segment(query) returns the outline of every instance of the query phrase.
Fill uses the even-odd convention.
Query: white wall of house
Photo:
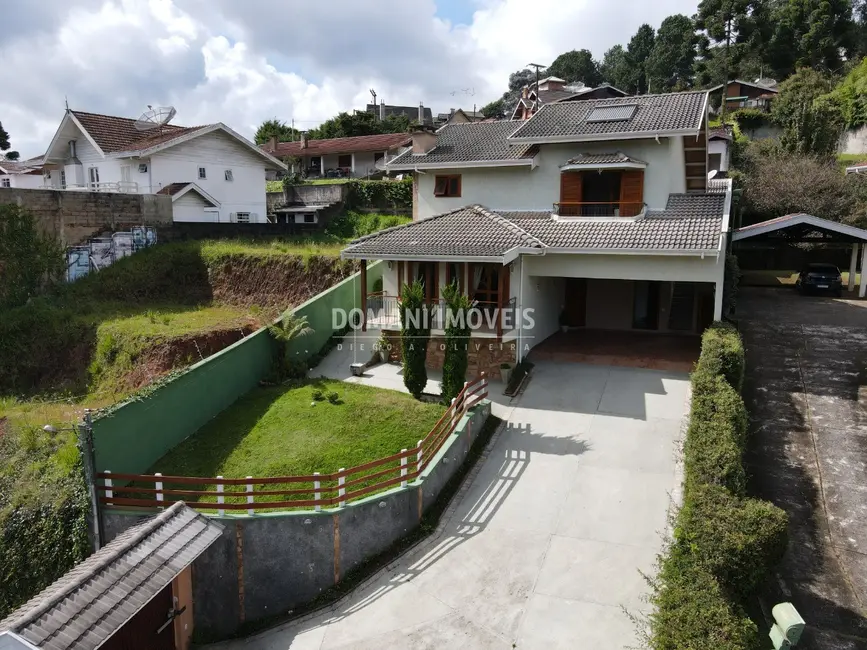
[[[482,168],[446,170],[428,170],[419,174],[418,217],[425,218],[454,210],[470,204],[480,204],[495,210],[553,210],[553,205],[560,197],[560,165],[582,153],[611,153],[619,151],[647,163],[644,181],[644,200],[651,209],[664,209],[670,193],[685,191],[685,179],[682,138],[661,138],[658,143],[654,140],[635,140],[589,143],[578,143],[543,145],[537,157],[538,166],[532,170],[528,167]],[[443,174],[461,174],[461,197],[434,197],[435,176]]]
[[[211,205],[205,202],[199,194],[193,191],[189,191],[173,202],[173,221],[182,222],[206,222],[213,221],[216,214],[215,212],[205,212],[205,208]]]
[[[0,174],[0,187],[5,187],[25,189],[37,189],[42,188],[45,183],[42,174]]]
[[[232,213],[251,213],[250,222],[266,223],[265,171],[266,163],[264,159],[230,136],[216,131],[151,155],[149,170],[150,191],[155,193],[167,185],[177,182],[194,182],[220,203],[220,221],[230,222]],[[226,170],[232,170],[233,181],[227,181],[225,177]],[[199,167],[204,167],[206,178],[199,178]]]
[[[565,284],[564,279],[557,277],[546,277],[529,275],[525,266],[523,278],[523,288],[520,307],[531,316],[534,322],[532,328],[525,328],[521,334],[521,346],[524,353],[556,332],[559,328],[559,317],[563,307]]]
[[[716,139],[708,141],[708,155],[710,161],[712,156],[716,155],[720,155],[720,163],[718,167],[714,166],[710,166],[708,170],[716,168],[719,171],[727,171],[729,168],[729,142],[725,140]]]
[[[652,255],[562,254],[553,253],[543,256],[525,255],[525,273],[529,275],[567,277],[694,282],[721,282],[724,274],[724,255],[706,255],[703,260],[700,256],[668,255]]]

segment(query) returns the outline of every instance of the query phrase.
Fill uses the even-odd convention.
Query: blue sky
[[[437,14],[440,18],[446,19],[455,25],[461,24],[468,25],[472,23],[473,14],[476,8],[476,3],[469,0],[436,0]]]

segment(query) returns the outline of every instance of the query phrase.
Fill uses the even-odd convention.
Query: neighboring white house
[[[727,173],[730,165],[731,149],[733,137],[730,127],[726,126],[710,129],[708,139],[709,171],[715,171],[723,173]]]
[[[138,193],[170,193],[176,206],[175,217],[176,221],[266,222],[265,170],[286,170],[284,164],[222,123],[196,127],[184,127],[167,124],[149,131],[136,129],[136,120],[68,110],[44,157],[47,187],[56,189]]]
[[[0,188],[11,188],[36,189],[42,187],[43,183],[43,173],[41,164],[32,164],[27,161],[11,161],[0,158]]]
[[[376,307],[395,305],[403,283],[421,279],[429,302],[438,303],[440,288],[453,281],[478,304],[508,317],[472,335],[518,342],[515,360],[563,327],[696,334],[722,315],[723,278],[731,197],[730,179],[708,181],[707,95],[704,91],[548,104],[528,120],[448,125],[437,132],[414,132],[412,149],[388,163],[389,171],[415,173],[414,222],[358,239],[342,252],[345,258],[389,261]],[[510,311],[534,309],[534,324],[507,315]]]

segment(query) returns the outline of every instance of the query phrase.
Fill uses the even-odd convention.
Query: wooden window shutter
[[[621,216],[635,216],[641,212],[643,200],[643,192],[644,170],[631,170],[622,172],[620,195],[620,212]]]
[[[580,203],[583,199],[583,172],[561,172],[561,187],[560,202],[565,203]]]

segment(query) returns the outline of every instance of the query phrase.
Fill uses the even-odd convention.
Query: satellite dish
[[[149,105],[147,110],[136,120],[135,125],[136,130],[141,131],[147,131],[157,129],[168,123],[176,114],[176,109],[171,106],[154,108]]]

